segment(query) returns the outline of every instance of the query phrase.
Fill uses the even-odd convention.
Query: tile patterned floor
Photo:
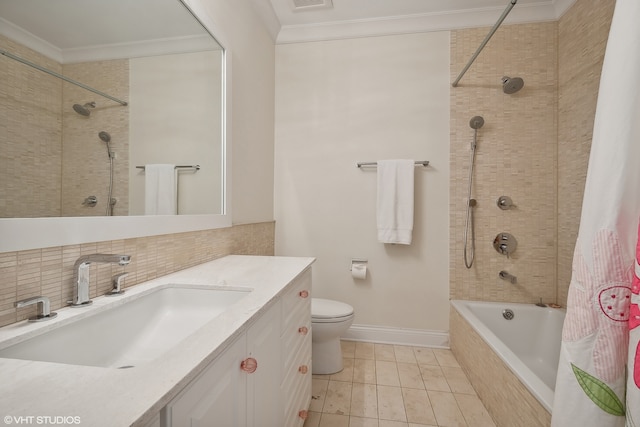
[[[303,427],[423,427],[427,426],[458,427],[496,427],[450,350],[342,341],[344,370],[334,375],[313,375],[311,413]]]

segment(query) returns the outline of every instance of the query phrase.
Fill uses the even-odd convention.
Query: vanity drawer
[[[311,302],[311,270],[307,269],[302,275],[297,278],[296,282],[293,286],[282,298],[282,318],[284,324],[288,324],[292,317],[298,313],[300,309],[307,310],[310,316]]]
[[[284,326],[284,329],[288,332],[281,337],[283,366],[287,366],[303,347],[311,347],[312,326],[310,318],[303,321],[301,318],[300,321]]]
[[[310,348],[308,352],[300,355],[301,357],[296,360],[287,373],[281,388],[282,395],[285,403],[285,426],[300,426],[304,423],[305,415],[309,409],[311,398],[311,387],[312,377]],[[304,373],[300,372],[298,367],[305,366],[309,369]]]

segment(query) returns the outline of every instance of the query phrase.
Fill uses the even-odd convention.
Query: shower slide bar
[[[452,84],[453,87],[457,87],[458,83],[469,68],[486,45],[490,39],[516,4],[518,0],[510,0],[510,2],[498,20],[484,39],[476,51],[470,59],[466,65]]]
[[[358,168],[361,168],[363,166],[377,166],[377,162],[358,162],[357,165]],[[415,161],[415,165],[421,165],[425,167],[429,165],[429,161]]]
[[[106,98],[118,103],[124,106],[128,105],[128,103],[84,84],[60,74],[41,66],[22,58],[0,48],[0,54],[33,68],[50,75],[80,87],[84,89]]]
[[[200,165],[178,165],[173,168],[175,169],[194,169],[194,171],[197,171],[201,169]],[[145,166],[136,166],[137,169],[141,169],[144,170],[145,168]]]

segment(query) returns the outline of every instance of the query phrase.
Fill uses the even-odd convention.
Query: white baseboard
[[[438,348],[449,348],[449,332],[399,328],[395,328],[366,325],[352,325],[340,339],[351,341],[371,342],[388,344],[405,345]]]

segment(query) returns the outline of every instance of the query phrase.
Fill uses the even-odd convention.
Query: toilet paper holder
[[[368,260],[363,258],[354,258],[351,260],[350,271],[354,271],[353,270],[354,265],[363,265],[364,263],[365,267],[368,263]]]

